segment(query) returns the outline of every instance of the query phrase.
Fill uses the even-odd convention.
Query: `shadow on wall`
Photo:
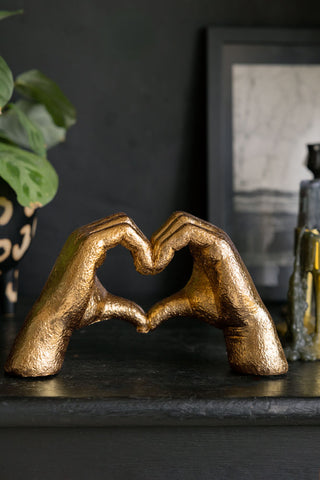
[[[190,83],[189,94],[185,116],[185,124],[183,137],[185,141],[180,157],[181,170],[185,176],[186,190],[188,193],[187,202],[183,209],[201,218],[206,219],[207,215],[207,137],[206,132],[207,128],[206,115],[207,108],[206,105],[207,98],[206,93],[206,31],[202,28],[197,34],[194,49],[191,79]],[[183,168],[185,164],[188,168]]]
[[[183,137],[185,141],[179,158],[180,168],[184,180],[183,191],[188,192],[187,200],[185,205],[179,205],[179,195],[177,191],[174,203],[177,209],[186,211],[203,219],[207,219],[207,169],[206,100],[206,30],[200,29],[197,34],[194,48],[192,69],[185,121]],[[184,286],[190,276],[192,268],[192,259],[188,249],[186,248],[177,254],[171,263],[162,274],[163,278],[163,289],[162,296],[166,296],[171,294]]]
[[[206,45],[205,30],[200,30],[197,34],[194,46],[193,59],[189,89],[187,94],[184,130],[182,136],[185,140],[183,147],[177,160],[180,174],[179,181],[172,201],[173,209],[178,210],[183,210],[205,219],[207,210],[206,173],[207,154],[206,143]],[[124,249],[108,253],[108,257],[98,273],[105,287],[115,294],[127,297],[142,304],[144,308],[148,308],[155,301],[170,295],[183,287],[189,279],[192,269],[192,258],[187,247],[181,251],[177,253],[172,261],[164,271],[155,277],[147,277],[141,276],[136,272],[129,252]],[[181,190],[188,193],[181,202]],[[116,273],[111,277],[111,272]]]

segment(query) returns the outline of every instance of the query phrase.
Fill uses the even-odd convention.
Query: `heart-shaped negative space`
[[[255,288],[250,276],[231,240],[221,229],[184,212],[175,212],[149,241],[130,218],[123,214],[116,214],[80,228],[69,236],[60,254],[41,294],[27,318],[13,346],[5,366],[6,372],[24,376],[51,375],[60,371],[71,334],[74,330],[102,320],[117,317],[135,324],[139,332],[147,332],[173,316],[188,315],[203,319],[223,330],[230,364],[236,370],[246,373],[269,375],[284,373],[287,369],[287,363],[273,323]],[[188,245],[193,258],[193,271],[190,279],[183,289],[153,306],[147,314],[133,302],[110,294],[101,284],[96,275],[97,268],[103,263],[108,250],[120,244],[130,250],[137,271],[145,275],[154,275],[164,270],[171,261],[176,251]]]
[[[146,319],[148,314],[148,310],[161,299],[165,298],[184,287],[192,273],[193,259],[188,247],[183,248],[181,251],[177,252],[171,262],[163,271],[156,274],[142,275],[135,269],[131,253],[125,248],[119,246],[114,249],[109,251],[103,264],[97,271],[97,276],[104,287],[108,292],[133,302],[144,310]]]

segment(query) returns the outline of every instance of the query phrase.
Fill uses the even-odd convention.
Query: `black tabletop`
[[[83,426],[132,425],[217,425],[266,424],[270,425],[293,424],[320,424],[320,362],[290,363],[288,375],[277,377],[263,377],[240,375],[232,372],[228,364],[222,332],[198,320],[190,319],[173,319],[147,335],[138,334],[132,326],[119,320],[112,320],[94,325],[73,334],[62,370],[57,376],[38,379],[23,379],[3,375],[3,365],[14,338],[30,306],[25,303],[19,306],[17,318],[1,318],[0,333],[2,370],[0,380],[0,426]]]

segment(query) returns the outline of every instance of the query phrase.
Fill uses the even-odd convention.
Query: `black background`
[[[28,0],[0,1],[0,9],[24,8],[24,15],[1,21],[0,52],[16,75],[28,69],[37,68],[55,80],[78,109],[78,122],[69,132],[66,143],[51,150],[48,154],[60,177],[59,191],[54,201],[39,212],[38,232],[30,250],[21,264],[20,294],[30,296],[38,295],[67,236],[76,227],[118,211],[126,211],[149,237],[174,210],[185,210],[204,218],[206,213],[206,71],[205,30],[207,26],[280,27],[317,27],[320,23],[320,5],[319,1],[285,0],[164,0],[157,2],[150,0],[70,0],[58,1]],[[123,248],[117,248],[108,257],[101,273],[103,284],[114,292],[137,299],[144,295],[161,296],[169,293],[185,281],[191,263],[188,256],[180,254],[167,271],[154,278],[145,278],[136,273],[129,256]]]

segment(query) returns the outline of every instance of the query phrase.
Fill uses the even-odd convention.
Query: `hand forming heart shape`
[[[59,256],[40,296],[34,305],[16,339],[5,366],[6,372],[21,376],[41,376],[57,374],[61,368],[72,331],[114,317],[124,319],[136,325],[138,331],[146,333],[165,320],[174,316],[193,316],[198,317],[223,330],[225,338],[229,362],[232,368],[243,373],[263,375],[276,375],[286,373],[288,366],[272,320],[260,298],[238,252],[225,232],[209,223],[183,212],[175,212],[149,241],[130,218],[123,214],[116,214],[78,229],[70,235]],[[142,308],[133,302],[113,295],[106,291],[96,276],[96,270],[104,261],[107,251],[120,244],[130,250],[137,271],[144,275],[160,273],[170,263],[176,251],[188,245],[194,260],[193,272],[186,286],[180,291],[154,305],[146,316]]]

